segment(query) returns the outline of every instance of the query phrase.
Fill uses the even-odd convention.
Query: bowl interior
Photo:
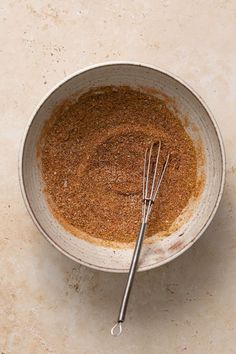
[[[60,250],[68,256],[77,261],[94,268],[114,272],[128,272],[132,253],[132,248],[115,249],[102,246],[73,236],[61,226],[53,216],[47,204],[43,191],[43,187],[36,155],[36,150],[42,128],[57,104],[80,91],[86,91],[93,87],[109,85],[120,85],[139,86],[153,88],[162,92],[174,99],[182,116],[188,116],[188,122],[186,129],[196,145],[201,144],[204,156],[204,164],[199,163],[198,174],[204,174],[205,180],[203,191],[197,202],[192,209],[185,223],[168,237],[164,238],[155,238],[152,242],[144,243],[140,259],[139,270],[145,270],[156,267],[174,258],[186,249],[200,236],[211,220],[218,205],[222,190],[224,178],[224,157],[222,145],[218,131],[209,113],[196,95],[182,83],[169,75],[154,68],[135,64],[117,63],[94,67],[75,75],[56,88],[41,104],[34,115],[28,127],[26,134],[22,151],[20,170],[23,195],[30,214],[41,232]]]

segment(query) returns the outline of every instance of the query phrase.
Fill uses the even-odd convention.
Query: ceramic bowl
[[[143,87],[154,89],[167,95],[175,102],[183,120],[188,116],[188,124],[184,122],[187,131],[196,145],[201,145],[204,158],[202,159],[203,163],[199,160],[198,175],[204,174],[205,181],[202,192],[194,206],[188,206],[188,216],[180,228],[167,237],[156,237],[143,244],[139,265],[139,271],[147,270],[164,264],[174,259],[190,247],[203,233],[211,221],[218,207],[222,194],[225,175],[225,159],[222,141],[219,130],[213,117],[203,100],[187,85],[183,81],[168,73],[153,66],[130,62],[113,62],[94,66],[81,70],[57,85],[41,102],[31,118],[26,130],[20,154],[19,171],[21,189],[26,206],[35,224],[48,241],[64,254],[72,259],[89,267],[105,271],[116,272],[127,272],[131,261],[132,247],[122,248],[106,247],[102,245],[84,240],[74,236],[64,229],[55,218],[48,207],[43,190],[43,186],[36,154],[36,150],[42,128],[57,104],[80,91],[85,91],[95,87],[109,85],[125,85]]]

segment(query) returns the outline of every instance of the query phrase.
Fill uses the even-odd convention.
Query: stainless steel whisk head
[[[138,262],[142,244],[148,220],[154,203],[156,199],[162,182],[166,171],[167,166],[169,162],[170,154],[168,154],[163,165],[159,169],[161,147],[162,145],[160,140],[159,142],[151,144],[149,148],[146,149],[144,160],[143,185],[142,212],[142,217],[140,229],[136,242],[130,267],[127,281],[122,300],[119,314],[117,322],[111,329],[111,334],[114,336],[119,336],[122,331],[122,324],[124,321],[129,298]],[[157,151],[156,155],[153,154],[154,146],[157,146]]]
[[[142,218],[142,222],[148,223],[147,222],[152,209],[153,204],[156,198],[166,170],[169,160],[170,155],[168,154],[166,159],[159,173],[158,172],[158,168],[160,157],[161,145],[162,145],[160,140],[158,143],[152,143],[149,148],[146,149],[145,154],[144,162],[143,183],[143,197]],[[155,145],[158,145],[157,149],[157,153],[153,161],[153,149]]]

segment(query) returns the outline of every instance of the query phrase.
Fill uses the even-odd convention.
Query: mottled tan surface
[[[0,168],[1,173],[0,188],[0,352],[6,354],[39,354],[43,353],[64,354],[154,354],[158,353],[165,354],[187,353],[192,354],[227,354],[236,352],[236,304],[235,300],[236,232],[235,212],[236,208],[235,100],[236,84],[236,1],[217,0],[205,1],[156,0],[136,1],[38,1],[2,0],[0,6],[0,110],[0,147],[1,151]],[[116,317],[125,276],[102,273],[77,265],[53,249],[37,231],[26,211],[19,190],[17,172],[17,160],[20,141],[26,124],[35,106],[46,92],[67,75],[89,64],[113,59],[122,60],[129,59],[155,64],[182,77],[202,95],[214,113],[223,135],[227,156],[227,181],[223,199],[215,219],[205,234],[190,250],[167,266],[138,275],[130,304],[124,336],[113,339],[108,332]]]

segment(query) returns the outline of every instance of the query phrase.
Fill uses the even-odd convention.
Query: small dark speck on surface
[[[206,294],[211,297],[214,295],[208,291],[207,290]]]
[[[8,207],[9,208],[12,206],[9,204]]]
[[[78,293],[79,288],[79,284],[75,284],[74,287],[74,288]]]
[[[176,293],[168,287],[166,287],[166,290],[172,294]]]

